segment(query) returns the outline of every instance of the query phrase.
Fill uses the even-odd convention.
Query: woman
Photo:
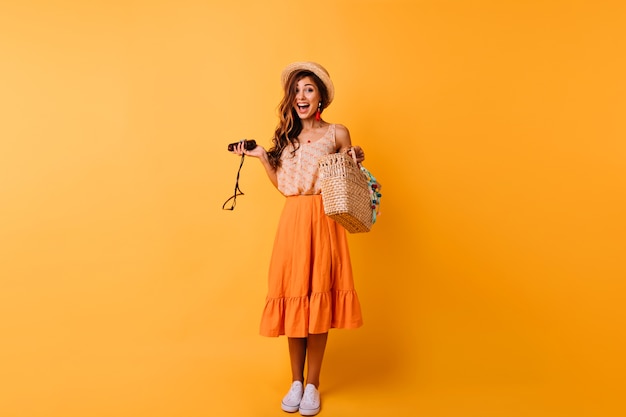
[[[286,198],[275,239],[269,270],[269,288],[261,323],[261,334],[270,337],[287,336],[292,372],[292,386],[280,405],[283,410],[309,416],[315,415],[320,411],[319,379],[329,328],[359,328],[362,324],[360,305],[354,286],[345,229],[324,214],[318,175],[318,159],[325,154],[348,151],[352,146],[348,129],[341,124],[329,124],[320,116],[334,98],[334,87],[327,71],[315,62],[296,62],[286,67],[282,74],[284,96],[279,106],[280,120],[274,135],[272,148],[267,152],[261,145],[249,151],[239,144],[233,152],[259,158],[271,181]],[[358,162],[365,160],[363,150],[359,147],[353,147]],[[305,361],[307,365],[306,388],[303,388]]]

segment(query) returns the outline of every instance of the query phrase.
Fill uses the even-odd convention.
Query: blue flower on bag
[[[377,181],[375,177],[364,167],[360,165],[360,168],[367,178],[368,182],[368,186],[370,190],[371,205],[372,211],[372,223],[375,223],[378,215],[380,215],[380,200],[382,196],[380,190],[382,187]]]

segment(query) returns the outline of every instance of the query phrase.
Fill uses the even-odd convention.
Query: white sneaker
[[[288,412],[292,413],[298,411],[302,399],[303,393],[303,386],[302,382],[298,381],[294,381],[292,384],[290,389],[283,399],[281,405],[282,410]]]
[[[313,416],[319,413],[320,409],[320,396],[319,392],[313,384],[307,384],[305,389],[304,394],[301,400],[299,410],[301,415],[306,416]]]

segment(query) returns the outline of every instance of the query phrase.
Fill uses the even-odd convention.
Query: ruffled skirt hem
[[[338,290],[322,293],[312,293],[310,298],[306,296],[289,298],[267,298],[261,321],[261,336],[276,337],[284,335],[291,337],[306,337],[310,334],[319,334],[328,332],[331,328],[338,329],[355,329],[361,327],[363,323],[361,316],[360,305],[356,291],[352,290],[345,291]]]

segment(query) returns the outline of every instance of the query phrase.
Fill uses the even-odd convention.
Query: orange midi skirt
[[[345,229],[324,213],[321,195],[287,196],[279,223],[269,268],[268,293],[262,316],[260,332],[263,336],[276,337],[282,335],[290,337],[305,337],[309,334],[327,333],[331,328],[342,328],[351,329],[360,327],[362,323],[360,304],[354,286],[350,257]]]

